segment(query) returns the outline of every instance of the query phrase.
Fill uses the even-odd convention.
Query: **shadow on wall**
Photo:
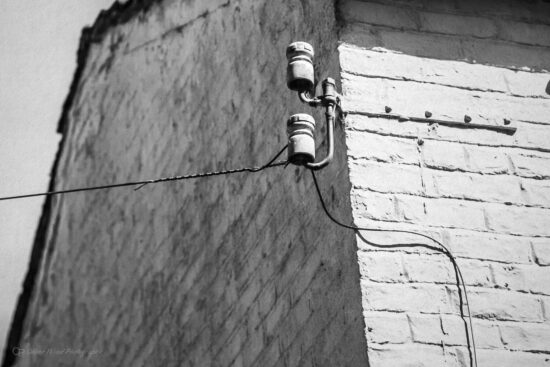
[[[446,1],[428,0],[410,2],[392,1],[378,2],[348,0],[341,3],[340,14],[344,24],[341,40],[361,47],[370,48],[378,47],[401,52],[411,55],[441,59],[463,60],[471,62],[533,71],[550,70],[550,1],[541,1],[521,2],[517,0]]]

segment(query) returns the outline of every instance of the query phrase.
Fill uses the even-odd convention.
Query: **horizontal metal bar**
[[[400,122],[410,121],[415,122],[431,124],[437,124],[445,126],[467,129],[481,129],[493,131],[509,135],[513,135],[518,130],[515,127],[492,125],[472,123],[468,123],[455,121],[443,120],[427,118],[403,116],[398,114],[384,113],[376,113],[352,111],[348,111],[348,113],[363,115],[373,118],[381,118],[397,120]]]

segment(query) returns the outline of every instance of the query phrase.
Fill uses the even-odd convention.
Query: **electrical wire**
[[[6,197],[0,197],[0,201],[27,198],[32,197],[64,194],[76,192],[108,189],[120,187],[141,185],[134,190],[138,190],[144,186],[150,184],[191,179],[214,176],[231,174],[243,172],[249,172],[253,173],[261,171],[268,168],[282,166],[287,164],[286,160],[276,162],[277,158],[287,149],[287,144],[267,163],[258,167],[249,167],[234,169],[201,173],[192,174],[169,177],[138,181],[126,182],[122,183],[90,187],[79,188],[47,192],[12,196]]]
[[[451,262],[454,268],[458,291],[459,301],[460,315],[465,327],[466,339],[470,362],[470,367],[477,367],[477,355],[474,337],[472,321],[466,287],[462,274],[456,260],[448,248],[439,241],[427,235],[413,231],[369,228],[363,228],[343,223],[332,216],[327,207],[323,197],[314,171],[311,170],[314,184],[322,207],[325,213],[331,221],[340,226],[352,230],[367,244],[373,247],[386,249],[389,248],[420,247],[441,253],[447,256]],[[382,232],[403,233],[417,235],[428,239],[439,245],[440,247],[433,246],[422,243],[415,243],[383,245],[367,240],[360,231],[371,231]],[[468,325],[464,313],[464,302],[462,296],[462,288],[463,288],[468,312],[469,326],[470,330],[468,330]],[[470,333],[472,341],[470,341]]]
[[[313,179],[318,196],[324,211],[328,218],[336,224],[342,227],[353,230],[364,242],[373,247],[382,248],[423,247],[446,255],[452,263],[457,281],[461,317],[465,324],[466,338],[470,360],[470,366],[477,366],[477,357],[471,316],[465,283],[459,267],[455,259],[451,253],[442,243],[427,235],[411,231],[401,230],[394,230],[370,228],[363,228],[343,223],[334,218],[328,209],[321,193],[314,170],[311,170]],[[76,192],[108,189],[129,186],[135,186],[140,185],[134,190],[138,190],[146,185],[158,183],[223,175],[245,172],[255,173],[271,167],[285,166],[289,163],[285,160],[276,162],[277,158],[288,148],[286,144],[270,161],[262,166],[256,167],[249,167],[218,171],[199,173],[146,180],[98,186],[46,192],[5,197],[0,197],[0,201],[42,196],[56,195]],[[406,233],[421,236],[436,243],[441,247],[436,247],[421,243],[415,243],[384,245],[375,243],[366,239],[360,231],[369,231],[387,232],[398,233]],[[464,314],[464,304],[462,296],[462,290],[460,284],[462,284],[468,313],[470,332]],[[470,334],[471,332],[472,344],[470,343]],[[472,346],[473,344],[473,357],[472,354]]]

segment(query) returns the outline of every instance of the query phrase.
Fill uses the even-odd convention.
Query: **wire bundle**
[[[234,169],[209,172],[175,176],[148,180],[136,181],[107,185],[98,186],[63,190],[38,193],[4,197],[0,197],[0,201],[33,197],[42,196],[46,196],[86,191],[98,190],[129,186],[139,186],[134,190],[139,190],[144,186],[150,184],[184,180],[190,179],[231,174],[245,172],[255,173],[268,168],[281,166],[287,164],[287,160],[283,161],[275,162],[278,157],[288,148],[285,146],[267,163],[265,165],[258,167],[249,167]]]

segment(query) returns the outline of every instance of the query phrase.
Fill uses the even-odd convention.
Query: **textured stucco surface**
[[[86,351],[92,355],[40,353],[33,355],[23,354],[17,366],[113,365],[126,366],[291,366],[366,365],[366,344],[360,298],[359,272],[353,233],[333,226],[322,213],[308,172],[291,166],[262,172],[146,186],[137,191],[122,189],[54,197],[44,228],[45,248],[19,346],[29,351],[40,349]],[[65,133],[52,188],[59,189],[263,164],[286,143],[285,122],[290,113],[313,112],[320,124],[324,117],[301,103],[285,86],[285,45],[296,40],[307,40],[316,46],[319,77],[338,74],[333,1],[171,1],[153,2],[146,11],[137,11],[93,40],[62,127]],[[338,148],[334,165],[318,175],[337,215],[351,221],[351,211],[343,128],[335,129]]]
[[[348,110],[346,133],[354,221],[358,225],[384,228],[413,230],[432,235],[445,243],[457,257],[467,284],[480,366],[550,366],[550,229],[550,96],[545,91],[550,75],[550,3],[541,1],[393,1],[342,1],[340,11],[344,25],[339,50],[341,63],[344,107]],[[411,249],[379,251],[364,245],[358,240],[364,313],[371,366],[469,366],[464,327],[458,315],[456,286],[451,264],[444,256]],[[503,125],[506,118],[519,130],[512,136],[485,130],[461,129],[403,121],[368,118],[366,112],[384,113],[388,105],[393,113],[422,118],[428,110],[435,119],[463,121],[467,114],[473,123]],[[380,243],[421,242],[425,239],[386,233],[367,237]]]

